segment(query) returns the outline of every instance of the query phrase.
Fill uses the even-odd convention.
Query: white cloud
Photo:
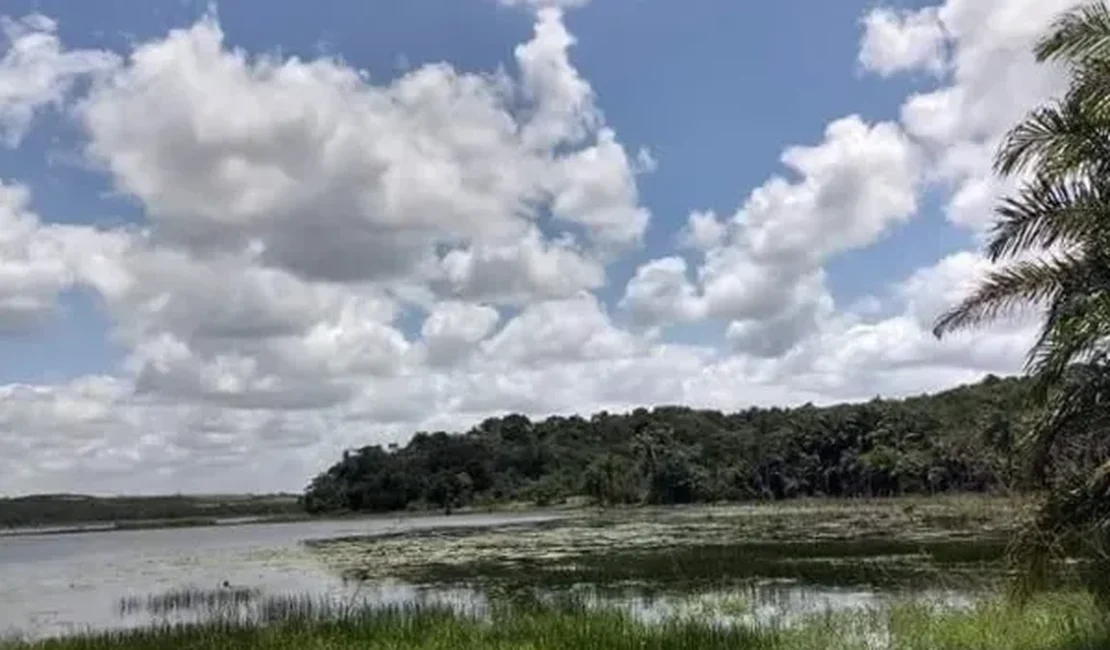
[[[866,20],[867,26],[876,25],[876,32],[869,29],[862,45],[861,58],[866,58],[876,39],[893,43],[924,42],[927,31],[919,22],[926,17],[937,22],[944,37],[943,47],[950,50],[949,73],[937,88],[909,97],[902,108],[902,121],[909,134],[924,145],[932,158],[929,165],[933,179],[953,185],[947,210],[951,222],[979,232],[992,222],[995,199],[1014,185],[1001,182],[993,175],[992,158],[1002,135],[1035,106],[1063,90],[1065,79],[1062,69],[1034,62],[1032,45],[1057,16],[1079,4],[1081,0],[949,0],[943,4],[923,10],[916,18],[890,22],[891,10],[875,9]],[[894,66],[872,66],[883,74],[916,69],[933,69],[928,57],[905,56]]]
[[[741,209],[726,224],[711,213],[693,213],[682,237],[683,243],[705,253],[703,263],[696,270],[698,290],[686,285],[685,273],[678,274],[675,261],[653,261],[642,267],[627,287],[623,303],[642,324],[661,324],[697,314],[729,322],[728,339],[741,351],[765,356],[782,353],[819,327],[821,318],[832,309],[821,266],[832,256],[871,245],[891,228],[906,221],[916,212],[920,164],[917,150],[897,125],[889,123],[868,125],[855,115],[829,123],[823,143],[812,147],[790,147],[782,154],[782,161],[799,180],[776,176],[751,192]]]
[[[539,11],[534,39],[517,47],[515,52],[522,79],[522,91],[528,101],[531,115],[523,130],[523,143],[530,148],[546,150],[559,144],[581,142],[601,121],[601,116],[594,103],[593,90],[569,61],[568,50],[576,42],[563,25],[562,14],[558,9],[546,8]]]
[[[475,351],[477,344],[489,335],[501,317],[497,310],[484,305],[455,302],[447,302],[437,305],[428,315],[421,328],[421,338],[426,347],[428,364],[434,367],[447,366],[457,363]]]
[[[554,199],[551,210],[559,218],[578,223],[585,227],[595,240],[620,247],[638,243],[646,229],[650,216],[647,210],[638,206],[638,194],[632,166],[626,153],[611,130],[605,129],[598,134],[598,143],[563,159],[554,171],[552,183]]]
[[[5,46],[0,62],[0,138],[9,148],[18,145],[26,133],[36,112],[45,106],[61,106],[78,80],[89,75],[104,72],[119,64],[117,57],[109,52],[86,50],[65,52],[57,35],[57,23],[41,14],[33,14],[18,20],[0,16],[0,29],[3,39],[0,43]]]
[[[924,70],[938,74],[944,71],[946,64],[946,37],[943,25],[934,6],[915,11],[898,11],[881,7],[871,11],[864,19],[864,35],[860,50],[859,59],[865,68],[884,76],[911,70]]]
[[[23,133],[39,107],[63,101],[94,80],[75,112],[89,139],[88,152],[120,190],[134,198],[148,221],[142,228],[108,230],[51,223],[32,213],[26,189],[16,183],[0,184],[0,329],[20,333],[52,316],[60,295],[75,289],[94,292],[113,320],[115,341],[126,349],[123,367],[57,384],[0,386],[0,491],[156,491],[296,489],[347,446],[403,440],[414,430],[460,430],[494,413],[586,413],[670,402],[723,409],[911,394],[1018,368],[1031,333],[1028,321],[936,341],[928,330],[937,314],[961,297],[987,263],[975,253],[954,254],[892,283],[887,293],[844,310],[833,303],[824,269],[831,258],[873,245],[916,213],[925,181],[950,188],[950,218],[978,229],[999,188],[989,174],[989,154],[1006,124],[1061,82],[1054,72],[1034,67],[1026,53],[1033,37],[1066,1],[958,0],[912,13],[878,10],[869,16],[860,61],[880,75],[917,71],[939,74],[935,88],[907,100],[898,124],[849,117],[830,122],[820,143],[783,150],[783,172],[742,196],[735,214],[693,213],[682,230],[645,239],[651,216],[639,200],[638,176],[656,167],[654,155],[627,151],[601,112],[594,89],[569,58],[573,41],[557,9],[584,2],[515,1],[538,10],[535,35],[514,51],[520,74],[463,72],[445,63],[410,69],[390,83],[375,83],[340,60],[255,56],[229,47],[215,18],[140,44],[126,60],[61,47],[50,22],[19,22],[52,72],[43,88],[7,103],[32,108],[0,115],[4,134]],[[606,270],[644,240],[671,240],[677,250],[651,250],[612,306]],[[723,342],[670,344],[662,325],[719,323]]]
[[[72,283],[72,276],[65,265],[56,240],[40,229],[37,216],[28,211],[29,193],[22,186],[0,185],[0,331],[31,330],[52,314],[58,295]]]
[[[280,60],[227,49],[219,25],[211,18],[138,47],[125,67],[97,87],[80,109],[91,136],[90,154],[112,172],[119,187],[143,202],[161,240],[196,251],[257,249],[261,262],[314,279],[387,281],[432,275],[441,250],[513,246],[549,211],[558,219],[583,225],[599,246],[639,241],[649,215],[639,206],[630,160],[594,106],[593,91],[568,61],[567,50],[573,43],[557,11],[543,11],[537,20],[535,37],[516,51],[522,78],[461,73],[445,64],[423,66],[382,87],[369,84],[358,72],[335,60]]]
[[[1035,320],[1018,315],[989,329],[959,334],[939,341],[932,334],[932,325],[941,313],[967,295],[973,285],[990,267],[989,262],[976,253],[960,252],[943,258],[933,265],[918,270],[894,286],[892,307],[898,308],[891,316],[873,321],[851,314],[846,314],[829,323],[820,334],[780,364],[779,371],[790,374],[799,386],[826,393],[858,396],[862,394],[911,394],[975,380],[987,373],[1006,374],[1020,371],[1025,352],[1033,341],[1036,330]]]
[[[580,249],[567,240],[545,242],[537,231],[531,231],[520,240],[502,245],[476,245],[466,249],[451,251],[441,260],[437,286],[443,285],[442,292],[454,297],[466,299],[518,304],[537,299],[563,298],[577,294],[580,290],[600,288],[605,282],[605,271],[601,263],[584,255]]]
[[[905,222],[915,213],[920,165],[915,148],[897,125],[889,123],[867,125],[856,115],[829,123],[823,144],[813,147],[791,147],[783,153],[782,162],[804,180],[794,184],[778,176],[754,191],[739,215],[755,256],[763,260],[812,256],[819,259],[871,244],[892,225]]]
[[[540,364],[622,358],[629,356],[638,348],[634,336],[615,328],[594,295],[583,293],[570,299],[534,303],[526,308],[483,346],[485,353],[496,362],[519,366],[532,367]]]
[[[114,283],[112,260],[126,244],[127,234],[102,232],[90,228],[42,223],[38,216],[30,210],[30,192],[25,186],[0,181],[0,334],[29,333],[42,326],[54,316],[58,299],[62,293],[84,284],[96,282],[107,287]]]
[[[203,490],[208,486],[239,491],[290,489],[331,458],[317,453],[329,449],[319,447],[321,433],[328,430],[327,417],[308,412],[289,413],[260,410],[250,411],[188,406],[147,404],[135,400],[130,383],[116,378],[92,376],[53,386],[8,385],[0,388],[0,493],[73,491],[115,493],[121,490],[169,493],[180,489]]]
[[[674,323],[698,320],[702,317],[703,304],[688,277],[687,262],[680,257],[668,257],[652,261],[639,267],[627,286],[625,294],[620,304],[621,308],[627,310],[635,323],[650,327],[662,323]]]
[[[721,222],[713,211],[695,211],[689,215],[686,227],[680,235],[680,244],[687,247],[702,251],[711,250],[721,245],[728,233],[727,225]]]

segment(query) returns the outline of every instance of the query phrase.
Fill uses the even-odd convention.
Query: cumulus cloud
[[[672,256],[651,261],[638,268],[634,276],[629,282],[620,304],[631,316],[634,322],[649,327],[664,323],[686,322],[701,319],[704,305],[695,288],[688,278],[688,265],[682,257]]]
[[[423,66],[382,87],[369,84],[357,71],[336,60],[280,60],[226,48],[220,26],[211,18],[136,48],[126,65],[97,87],[80,108],[91,137],[89,153],[111,172],[120,188],[142,202],[162,241],[200,252],[254,249],[262,262],[308,278],[335,281],[391,281],[435,272],[437,257],[475,247],[509,247],[534,230],[542,214],[584,226],[591,237],[583,246],[636,243],[648,224],[648,214],[639,204],[630,159],[594,106],[593,91],[570,64],[567,51],[573,42],[556,11],[543,11],[537,19],[535,37],[516,51],[521,78],[461,73],[445,64]]]
[[[602,263],[585,255],[569,240],[546,241],[533,229],[520,240],[500,245],[474,245],[469,248],[451,251],[441,259],[439,275],[433,286],[442,287],[440,291],[454,297],[511,304],[523,304],[535,299],[563,298],[577,294],[580,290],[601,288],[605,280],[605,272]]]
[[[727,226],[711,211],[695,211],[689,215],[686,226],[680,235],[680,244],[686,247],[701,251],[707,251],[717,247],[721,244],[728,233]]]
[[[568,59],[573,42],[557,8],[538,11],[534,37],[514,51],[520,75],[463,73],[446,64],[426,65],[378,86],[342,61],[255,55],[227,46],[214,16],[137,45],[127,58],[61,47],[52,21],[39,17],[3,23],[10,39],[0,91],[4,132],[20,136],[40,105],[61,102],[82,79],[90,88],[74,111],[88,136],[88,155],[142,209],[148,225],[141,229],[110,231],[45,223],[29,211],[29,193],[21,185],[0,185],[0,326],[4,331],[29,330],[51,316],[61,294],[74,288],[96,292],[115,324],[114,335],[128,350],[121,373],[83,403],[116,415],[88,429],[107,449],[157,420],[165,434],[151,441],[172,456],[245,461],[262,446],[286,446],[302,456],[360,441],[368,426],[361,413],[376,413],[400,435],[429,414],[427,408],[383,408],[380,398],[403,391],[420,405],[470,356],[498,366],[581,362],[630,350],[631,338],[612,327],[599,302],[585,291],[602,288],[612,255],[638,245],[650,217],[639,201],[635,178],[646,157],[631,158],[596,106],[593,89]],[[10,387],[3,397],[5,413],[32,412],[62,430],[87,428],[52,420],[54,407],[86,384]],[[0,444],[0,455],[21,459],[21,480],[34,484],[28,472],[58,476],[78,465],[48,462],[64,449],[27,446],[22,436],[35,427],[21,422]],[[430,310],[420,331],[404,333],[397,319],[410,307]],[[499,303],[524,308],[495,337]],[[151,459],[125,453],[114,462],[131,466]],[[536,338],[529,328],[546,320],[550,336]]]
[[[428,363],[434,367],[454,364],[473,353],[478,343],[485,339],[501,318],[497,310],[485,305],[456,302],[452,301],[439,304],[428,314],[421,328],[421,338],[426,346]]]
[[[18,145],[27,131],[36,112],[46,106],[61,107],[77,80],[90,74],[103,72],[116,66],[119,60],[113,53],[90,50],[64,51],[57,35],[57,23],[51,19],[38,13],[17,20],[0,15],[0,29],[6,49],[0,61],[0,140],[10,147]]]
[[[898,11],[881,7],[871,11],[864,19],[865,32],[858,57],[865,68],[884,76],[910,70],[923,70],[938,74],[944,71],[946,64],[946,37],[943,25],[934,6],[915,11]]]
[[[975,380],[987,373],[1006,374],[1020,371],[1025,354],[1034,339],[1037,328],[1032,314],[1018,314],[989,329],[963,333],[937,341],[931,331],[936,317],[965,296],[992,265],[976,253],[960,252],[945,257],[934,264],[920,269],[891,287],[890,316],[872,321],[863,314],[842,314],[779,365],[778,371],[791,374],[798,385],[820,392],[859,396],[861,392],[910,394]]]
[[[1033,107],[1064,90],[1065,76],[1061,69],[1034,62],[1032,44],[1051,22],[1064,11],[1080,4],[1080,0],[950,0],[938,6],[901,16],[881,7],[869,13],[860,56],[864,63],[881,74],[936,68],[933,57],[917,55],[935,47],[949,51],[949,72],[936,88],[909,96],[902,109],[902,122],[908,132],[930,152],[933,180],[953,186],[946,208],[952,223],[980,232],[991,222],[995,198],[1014,186],[995,178],[991,163],[1001,136]]]
[[[126,233],[101,232],[91,228],[43,223],[30,209],[30,192],[25,186],[0,180],[0,334],[29,334],[53,318],[59,296],[64,292],[81,286],[97,284],[106,287],[117,285],[121,280],[114,273],[114,261],[121,250],[126,249],[128,238]]]
[[[687,280],[685,271],[674,258],[653,261],[640,268],[626,289],[623,304],[640,323],[663,324],[701,315],[729,322],[728,338],[742,351],[764,355],[779,355],[819,326],[821,317],[833,307],[824,282],[822,266],[831,256],[871,245],[891,228],[909,219],[916,211],[921,170],[917,149],[896,123],[867,124],[855,115],[829,123],[823,143],[810,147],[792,146],[782,154],[782,161],[798,180],[777,176],[751,192],[741,209],[726,223],[711,213],[693,213],[682,237],[684,243],[703,253],[704,259],[696,270],[697,288]]]
[[[783,171],[758,187],[739,189],[735,212],[693,212],[684,227],[645,239],[653,221],[637,185],[658,164],[648,149],[628,150],[601,110],[601,98],[572,60],[574,42],[560,11],[582,1],[502,0],[536,9],[534,34],[512,52],[519,74],[463,72],[446,63],[408,69],[391,81],[378,83],[337,58],[299,59],[232,49],[214,17],[137,44],[127,57],[63,47],[52,22],[40,17],[5,21],[7,47],[0,61],[0,135],[16,143],[43,106],[71,106],[99,171],[142,209],[142,226],[112,230],[59,224],[32,212],[29,189],[14,181],[0,183],[0,335],[25,334],[56,314],[59,297],[72,290],[93,292],[112,320],[113,338],[125,351],[122,367],[60,383],[0,385],[0,492],[252,490],[297,489],[344,447],[402,440],[414,430],[462,429],[488,416],[516,410],[537,416],[672,403],[728,409],[910,394],[1018,369],[1033,329],[1026,319],[936,342],[928,330],[937,314],[962,296],[989,264],[977,253],[955,253],[893,282],[867,309],[836,305],[824,269],[832,258],[873,245],[917,213],[923,190],[945,191],[950,220],[979,231],[1000,188],[990,174],[989,155],[1006,125],[1062,83],[1059,73],[1033,65],[1027,48],[1047,22],[1071,1],[957,0],[911,12],[879,8],[865,16],[859,62],[880,76],[926,71],[931,86],[907,99],[897,122],[873,122],[854,115],[830,122],[818,142],[783,149]],[[608,273],[645,240],[670,241],[675,250],[650,250],[615,297]],[[700,343],[674,343],[668,325],[701,327],[707,321],[720,328]]]
[[[570,299],[536,303],[528,306],[482,347],[491,360],[517,366],[533,366],[546,363],[560,363],[629,357],[636,350],[637,342],[631,335],[615,327],[593,294],[583,293]]]

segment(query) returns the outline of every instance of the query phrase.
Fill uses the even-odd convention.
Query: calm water
[[[0,636],[44,637],[99,629],[140,626],[160,621],[194,620],[207,612],[203,608],[154,613],[141,605],[121,610],[121,602],[145,603],[148,596],[183,590],[219,590],[226,581],[236,590],[250,591],[258,601],[273,596],[308,594],[341,603],[398,604],[408,602],[447,604],[469,612],[482,612],[489,603],[485,592],[465,587],[429,589],[389,579],[355,583],[338,576],[304,542],[337,538],[383,535],[445,527],[483,527],[548,521],[554,517],[535,515],[466,515],[462,516],[284,523],[196,528],[0,537]],[[759,571],[743,571],[744,583],[680,592],[650,589],[640,575],[624,586],[631,573],[614,585],[601,578],[594,584],[563,584],[563,590],[577,591],[580,598],[623,607],[648,620],[674,614],[690,614],[712,620],[786,620],[800,614],[850,608],[866,608],[911,595],[958,604],[970,601],[970,591],[915,587],[911,590],[867,586],[858,582],[849,587],[800,577],[773,580],[759,577]],[[510,587],[513,598],[534,589],[534,598],[558,597],[542,578],[539,585]],[[760,564],[759,556],[743,552],[732,561]],[[851,563],[868,562],[869,558],[855,558]],[[699,564],[713,559],[700,555]]]
[[[487,526],[513,522],[546,520],[545,516],[468,515],[464,516],[258,524],[235,526],[0,537],[0,636],[15,635],[38,637],[105,628],[141,625],[151,622],[151,617],[141,612],[120,616],[120,599],[188,588],[216,589],[225,581],[235,586],[256,588],[267,594],[306,593],[342,596],[357,588],[357,594],[386,602],[412,600],[417,590],[401,583],[382,583],[354,588],[329,572],[301,542],[342,536],[386,534],[445,526]]]

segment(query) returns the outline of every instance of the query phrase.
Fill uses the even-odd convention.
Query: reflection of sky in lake
[[[226,582],[237,588],[257,589],[262,597],[307,594],[342,604],[394,604],[415,603],[447,605],[473,615],[487,610],[488,601],[480,591],[463,588],[436,591],[388,579],[365,583],[347,582],[326,570],[315,554],[299,542],[340,537],[377,535],[448,526],[487,526],[505,523],[542,521],[546,517],[470,516],[376,519],[175,529],[0,537],[0,634],[20,632],[29,638],[124,626],[140,626],[156,621],[191,621],[204,612],[186,611],[155,616],[141,608],[121,614],[120,600],[185,589],[213,590]],[[708,589],[693,594],[659,593],[633,585],[600,591],[587,584],[571,590],[594,604],[621,607],[642,620],[652,621],[676,615],[721,622],[787,622],[798,615],[877,606],[911,594],[958,605],[967,599],[958,592],[880,592],[857,588],[816,587],[788,581],[755,581],[739,587]],[[536,595],[542,599],[552,595],[539,591]]]
[[[150,619],[138,616],[120,620],[118,610],[119,599],[186,588],[215,589],[225,581],[233,585],[258,588],[267,593],[310,593],[343,597],[352,588],[327,572],[301,541],[336,537],[383,534],[445,526],[485,526],[514,521],[538,521],[545,517],[467,516],[348,520],[194,528],[0,537],[0,636],[18,632],[32,637],[147,623]],[[413,588],[402,585],[381,584],[379,596],[384,600],[399,602],[412,597]]]

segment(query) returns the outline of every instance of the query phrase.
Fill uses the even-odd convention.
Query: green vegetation
[[[0,500],[0,530],[6,527],[64,526],[95,523],[114,523],[116,528],[159,527],[178,525],[211,525],[220,519],[246,517],[292,517],[304,512],[297,495],[195,496],[99,497],[80,495],[35,495]]]
[[[865,500],[809,500],[725,506],[666,507],[570,514],[551,521],[439,529],[383,536],[344,538],[311,542],[310,547],[337,573],[358,580],[401,579],[415,584],[433,586],[475,586],[497,592],[553,591],[583,585],[621,589],[630,584],[641,586],[640,592],[698,593],[708,590],[741,590],[757,579],[791,579],[809,585],[850,586],[868,589],[941,587],[978,590],[996,585],[1005,574],[1003,561],[1008,542],[1023,515],[1023,501],[979,496],[942,497]]]
[[[1034,110],[1008,133],[996,157],[996,171],[1019,181],[1017,190],[1000,202],[986,253],[998,266],[981,281],[976,291],[936,322],[937,335],[989,323],[1031,306],[1041,313],[1041,332],[1028,357],[1032,405],[1042,410],[1022,442],[1035,478],[1052,488],[1034,526],[1024,535],[1024,548],[1017,554],[1030,587],[1044,581],[1051,557],[1079,543],[1088,553],[1102,558],[1106,589],[1110,590],[1110,439],[1107,435],[1110,393],[1110,151],[1106,140],[1110,122],[1110,7],[1101,1],[1076,8],[1062,16],[1034,47],[1037,60],[1062,66],[1071,74],[1067,92]]]
[[[465,434],[418,433],[405,448],[368,447],[348,453],[307,487],[304,503],[309,512],[382,511],[436,505],[448,511],[466,503],[527,499],[541,504],[585,494],[598,503],[672,504],[808,496],[883,496],[961,491],[1044,491],[1047,497],[1013,553],[1025,585],[1044,588],[1064,555],[1096,560],[1086,571],[1099,591],[1110,591],[1110,368],[1110,78],[1110,8],[1097,1],[1063,14],[1035,46],[1037,60],[1058,64],[1071,73],[1067,92],[1033,111],[1007,134],[995,159],[998,173],[1015,181],[1018,189],[1001,200],[985,253],[996,264],[972,294],[936,321],[937,336],[988,323],[1032,307],[1041,315],[1041,333],[1029,352],[1026,379],[989,380],[930,397],[821,408],[757,409],[731,414],[672,407],[590,417],[551,418],[535,423],[520,415],[488,420]]]
[[[471,504],[524,500],[545,505],[583,494],[602,504],[666,504],[821,496],[846,497],[1007,490],[1020,486],[1020,462],[1013,442],[1025,424],[1030,386],[1025,380],[990,378],[980,383],[930,396],[825,407],[752,409],[732,414],[677,407],[642,409],[623,415],[600,413],[590,417],[552,417],[536,423],[520,415],[489,419],[465,434],[417,433],[405,447],[370,446],[345,453],[341,460],[313,480],[303,501],[310,512],[385,511],[430,507],[455,508]]]
[[[543,649],[606,650],[674,649],[679,650],[866,650],[877,646],[907,650],[1101,650],[1110,648],[1110,627],[1103,612],[1087,597],[1075,594],[1055,594],[1041,598],[1021,609],[1003,602],[987,602],[966,610],[951,610],[935,604],[909,603],[878,610],[810,616],[791,625],[778,621],[749,624],[719,625],[689,617],[678,617],[655,623],[644,622],[619,610],[595,610],[569,601],[558,605],[519,605],[496,608],[486,617],[458,613],[448,609],[425,606],[351,611],[319,618],[311,608],[266,626],[227,619],[200,625],[143,629],[47,641],[38,644],[0,643],[0,650],[137,650],[170,648],[211,649],[359,648],[443,650]],[[727,620],[733,614],[728,608],[715,613]]]
[[[1029,378],[988,380],[932,396],[819,408],[753,409],[733,414],[674,407],[533,422],[519,414],[490,419],[466,433],[418,433],[406,446],[353,450],[311,482],[302,501],[309,512],[382,511],[526,500],[544,505],[582,494],[599,504],[679,504],[773,498],[773,505],[622,510],[529,524],[316,542],[312,546],[327,563],[353,579],[403,578],[419,584],[482,586],[491,604],[467,610],[422,604],[387,609],[302,598],[267,598],[249,589],[177,592],[120,602],[120,612],[206,612],[203,623],[84,635],[32,644],[0,643],[0,650],[193,648],[594,649],[691,649],[1110,650],[1110,437],[1110,163],[1110,9],[1100,2],[1066,13],[1038,45],[1037,57],[1070,67],[1073,82],[1065,96],[1035,111],[1009,134],[997,158],[1000,173],[1018,176],[1019,189],[1001,203],[987,254],[1000,264],[971,296],[937,321],[938,336],[993,320],[1021,307],[1043,308],[1042,333],[1029,355]],[[755,578],[896,589],[923,577],[928,585],[950,585],[962,575],[971,606],[917,599],[860,611],[762,616],[753,597]],[[690,597],[686,613],[649,621],[613,600],[586,600],[578,586],[625,587],[631,583],[705,595],[707,586],[727,596],[715,600]],[[892,496],[995,491],[1035,495],[1048,494],[1010,552],[1024,589],[1022,599],[978,598],[998,585],[966,586],[982,576],[1006,577],[1002,560],[1021,523],[1024,502],[979,497],[888,499]],[[838,502],[786,499],[817,496],[857,498]]]

